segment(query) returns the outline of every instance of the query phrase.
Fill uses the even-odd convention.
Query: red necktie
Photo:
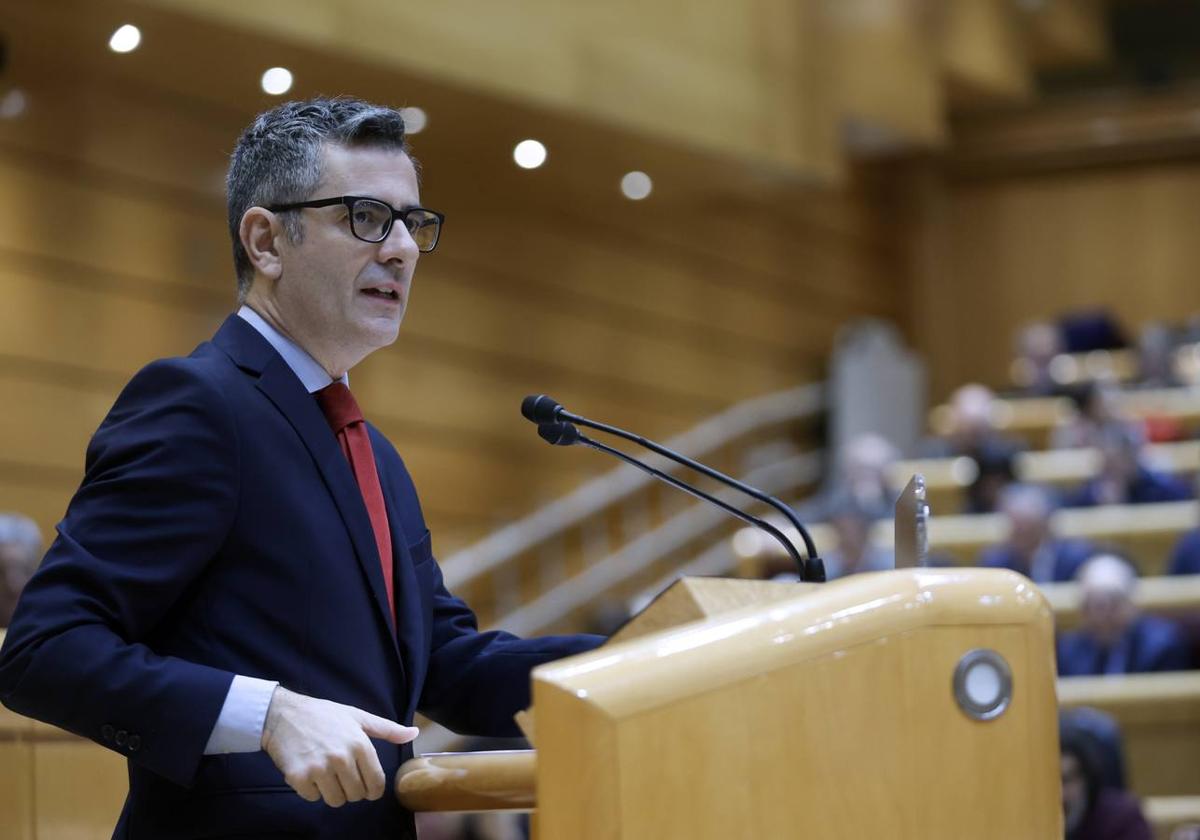
[[[369,515],[380,557],[389,605],[394,613],[395,607],[391,540],[386,509],[369,438],[363,415],[348,387],[340,382],[335,382],[315,393],[319,405],[338,440],[355,476]]]

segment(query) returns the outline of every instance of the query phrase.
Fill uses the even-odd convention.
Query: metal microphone
[[[800,579],[807,582],[823,582],[825,578],[824,565],[809,534],[793,511],[780,500],[652,441],[619,428],[596,422],[567,411],[549,395],[530,395],[522,401],[522,415],[539,425],[539,435],[554,445],[568,445],[579,443],[607,452],[646,471],[677,488],[715,504],[741,519],[762,528],[782,542],[798,567]],[[690,485],[640,462],[620,451],[591,440],[580,434],[575,424],[598,430],[630,441],[748,495],[773,507],[784,515],[797,530],[805,544],[807,561],[801,557],[789,540],[775,527],[707,494]]]

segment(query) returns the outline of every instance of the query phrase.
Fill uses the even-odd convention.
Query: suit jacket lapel
[[[376,611],[390,637],[399,661],[400,652],[396,642],[396,628],[387,597],[378,551],[368,513],[352,471],[313,396],[309,394],[283,359],[253,327],[237,316],[230,316],[214,338],[214,343],[227,352],[240,367],[259,375],[257,386],[285,417],[296,431],[311,454],[319,472],[332,496],[351,539],[359,566],[368,583]]]
[[[394,586],[396,601],[396,615],[400,651],[406,674],[411,676],[410,682],[415,682],[416,646],[426,644],[419,588],[407,536],[401,528],[399,509],[391,492],[391,482],[386,479],[384,470],[377,457],[376,462],[380,476],[391,530],[394,559]],[[417,690],[417,686],[409,685],[410,694]],[[416,697],[408,697],[409,705]]]

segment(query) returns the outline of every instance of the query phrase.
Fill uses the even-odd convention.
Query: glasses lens
[[[356,201],[351,210],[350,219],[353,232],[358,238],[373,242],[377,242],[384,239],[389,230],[392,216],[390,208],[386,205],[380,202],[365,199]]]
[[[436,214],[428,210],[417,208],[408,211],[404,217],[406,226],[421,252],[428,252],[433,250],[437,243],[440,233],[441,220]]]

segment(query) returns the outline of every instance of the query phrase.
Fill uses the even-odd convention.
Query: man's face
[[[1129,595],[1116,589],[1100,588],[1089,588],[1085,585],[1082,607],[1083,626],[1092,635],[1106,646],[1114,644],[1120,639],[1136,617],[1136,612]]]
[[[1019,553],[1027,557],[1033,554],[1048,536],[1048,519],[1038,511],[1023,509],[1013,506],[1006,511],[1011,527],[1010,542]]]
[[[353,236],[345,206],[303,210],[303,240],[292,244],[284,236],[278,239],[282,271],[273,293],[281,322],[293,338],[334,374],[339,374],[375,350],[395,342],[407,304],[419,249],[401,221],[396,221],[384,242],[370,244]],[[390,150],[325,146],[322,177],[312,199],[352,195],[381,199],[399,210],[419,205],[419,188],[413,163],[405,153]]]

